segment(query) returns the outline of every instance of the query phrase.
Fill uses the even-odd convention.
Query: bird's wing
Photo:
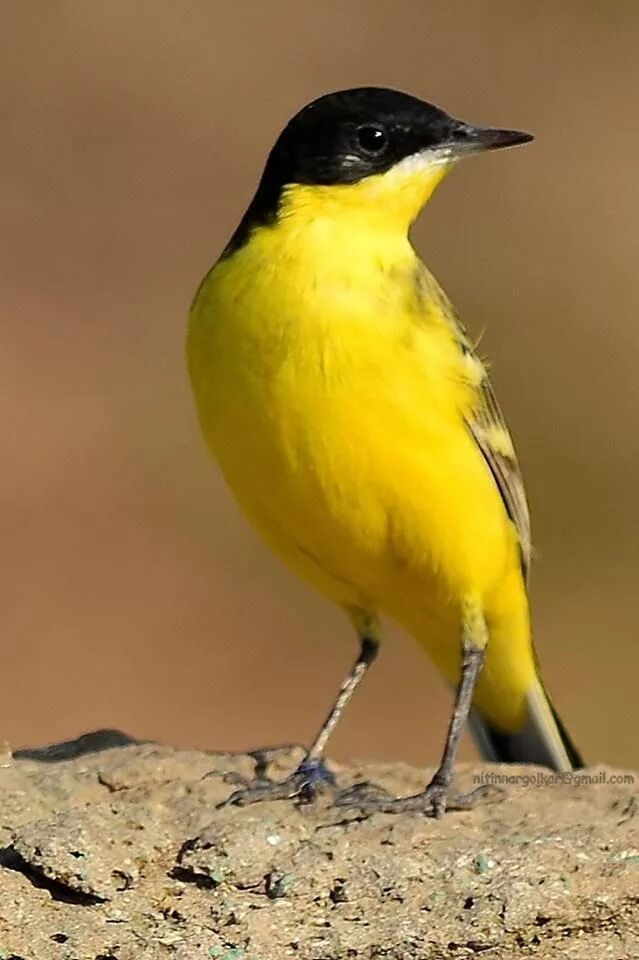
[[[473,413],[467,420],[468,426],[495,480],[508,513],[517,530],[520,545],[522,568],[525,580],[527,579],[530,566],[532,550],[529,510],[522,476],[512,441],[509,432],[487,375],[485,375],[479,389],[479,402]]]
[[[473,410],[466,417],[467,425],[494,478],[509,516],[516,528],[520,545],[522,571],[527,581],[532,554],[530,518],[523,480],[511,437],[488,376],[476,353],[465,329],[448,298],[432,275],[422,266],[418,275],[419,286],[429,299],[437,304],[438,311],[450,328],[461,351],[475,369],[481,371],[481,378],[477,388],[477,402]]]

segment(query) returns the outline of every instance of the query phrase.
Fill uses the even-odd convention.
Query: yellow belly
[[[464,422],[464,413],[473,402],[473,388],[463,377],[458,346],[438,316],[418,314],[412,300],[403,300],[395,283],[387,295],[346,294],[343,288],[314,288],[312,297],[288,270],[286,288],[267,277],[242,285],[247,266],[221,263],[206,282],[194,307],[189,342],[190,366],[204,435],[241,507],[261,535],[284,561],[333,601],[350,610],[386,613],[409,628],[452,682],[459,672],[460,605],[469,598],[479,601],[494,635],[518,632],[512,656],[489,654],[488,674],[506,690],[514,672],[522,671],[522,685],[533,669],[529,651],[525,593],[519,570],[517,538],[487,465]],[[494,688],[484,698],[494,700]]]

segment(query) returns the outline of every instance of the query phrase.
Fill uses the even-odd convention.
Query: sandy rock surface
[[[105,731],[44,750],[23,751],[0,765],[0,960],[286,960],[461,958],[566,958],[570,960],[639,960],[639,776],[602,768],[587,771],[594,783],[546,783],[539,769],[485,766],[460,768],[459,787],[470,789],[481,775],[505,775],[514,781],[501,786],[501,795],[469,812],[449,813],[441,822],[421,815],[371,815],[332,807],[328,796],[309,806],[280,801],[251,807],[215,809],[234,787],[231,781],[254,774],[255,757],[179,750]],[[419,791],[429,772],[400,765],[335,767],[340,786],[369,779],[395,795]],[[302,757],[300,748],[268,752],[268,775],[281,778]],[[538,774],[540,783],[523,782]]]

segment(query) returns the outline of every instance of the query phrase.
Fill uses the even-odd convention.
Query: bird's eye
[[[380,154],[386,147],[388,140],[387,133],[382,127],[374,125],[361,125],[356,132],[356,141],[359,147],[365,152],[369,154]]]

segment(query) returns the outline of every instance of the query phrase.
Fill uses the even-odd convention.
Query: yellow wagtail
[[[243,511],[274,552],[346,613],[359,636],[361,651],[303,764],[282,783],[258,781],[234,793],[229,802],[244,803],[311,793],[328,774],[322,762],[327,739],[379,648],[378,615],[386,614],[408,630],[458,692],[439,769],[426,789],[416,797],[376,802],[382,810],[419,809],[440,816],[447,807],[470,805],[464,798],[450,798],[450,783],[459,740],[468,717],[483,756],[490,759],[541,763],[563,772],[581,763],[542,686],[532,645],[526,580],[531,556],[529,513],[515,451],[485,370],[447,297],[408,241],[409,228],[443,177],[462,157],[531,141],[527,133],[471,126],[414,97],[388,89],[360,88],[326,95],[306,106],[289,122],[272,149],[256,193],[226,249],[202,283],[191,310],[187,358],[203,433]],[[361,806],[375,807],[374,800],[351,796]]]

